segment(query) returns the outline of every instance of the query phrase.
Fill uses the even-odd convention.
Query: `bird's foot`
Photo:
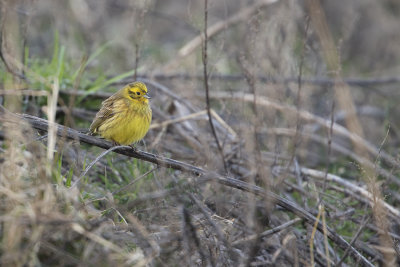
[[[117,142],[113,140],[112,141],[113,146],[119,146],[121,145]]]

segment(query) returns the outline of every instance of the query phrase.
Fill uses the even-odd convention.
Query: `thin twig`
[[[137,182],[148,175],[149,174],[155,171],[158,167],[159,166],[156,166],[145,173],[141,175],[137,178],[126,185],[112,192],[111,194],[114,195],[122,191],[127,189],[129,187]]]
[[[264,176],[261,166],[262,163],[260,146],[262,142],[259,137],[260,126],[261,122],[259,120],[259,113],[257,101],[258,99],[256,89],[256,82],[253,75],[248,68],[246,68],[244,60],[242,57],[238,57],[238,61],[245,77],[246,77],[246,81],[253,96],[252,103],[252,108],[254,116],[253,127],[254,143],[255,157],[256,169],[257,175]]]
[[[350,240],[350,245],[353,245],[361,234],[363,230],[366,226],[371,218],[371,216],[366,214],[367,215],[364,215],[365,218],[361,221],[363,221],[360,226],[356,233],[353,237],[351,241]],[[346,249],[342,257],[339,262],[334,266],[338,267],[341,266],[341,265],[346,258],[347,258],[348,254],[349,251]]]
[[[328,173],[330,164],[330,158],[332,151],[332,144],[333,132],[333,128],[335,120],[334,114],[335,106],[335,100],[332,100],[331,111],[331,116],[330,120],[331,122],[328,134],[328,141],[327,145],[328,147],[326,165],[325,177],[324,179],[323,188],[322,192],[325,192],[326,188],[326,184],[327,178]],[[356,153],[354,154],[358,156]],[[369,161],[368,159],[365,160]]]
[[[301,51],[299,68],[298,81],[298,85],[296,99],[296,125],[295,134],[293,140],[293,150],[291,159],[288,163],[288,168],[291,164],[292,166],[293,161],[296,156],[298,146],[300,142],[301,130],[301,120],[300,113],[302,101],[301,102],[302,80],[303,70],[305,51],[306,50],[307,38],[308,31],[310,19],[307,15],[306,22],[304,33],[302,51]]]
[[[231,134],[233,138],[235,138],[237,137],[237,133],[219,116],[214,110],[214,109],[211,108],[211,114],[215,119],[216,121],[220,123],[222,127],[223,127]]]
[[[92,167],[103,157],[108,154],[108,153],[121,148],[128,148],[132,149],[131,147],[127,146],[114,146],[112,147],[111,147],[105,151],[104,151],[89,164],[84,171],[79,177],[71,186],[70,188],[73,188],[79,184],[81,180]]]
[[[203,110],[198,112],[193,113],[177,118],[166,120],[162,122],[158,123],[153,123],[150,127],[150,129],[163,128],[171,124],[177,123],[196,118],[201,116],[207,114],[207,110]],[[223,127],[235,138],[237,137],[237,133],[222,119],[211,107],[211,114],[221,125]]]
[[[205,110],[203,110],[198,112],[189,114],[188,115],[177,118],[171,119],[158,123],[153,123],[150,127],[150,129],[162,128],[167,126],[171,124],[182,122],[188,120],[193,119],[200,116],[204,115],[208,112]]]
[[[303,219],[299,218],[295,218],[295,219],[289,221],[271,229],[265,231],[259,234],[255,234],[232,242],[232,246],[243,245],[241,244],[246,243],[255,239],[259,236],[262,238],[264,238],[272,236],[272,235],[281,231],[301,221]]]
[[[222,160],[225,172],[228,173],[228,169],[226,163],[223,151],[216,132],[212,118],[210,109],[209,87],[208,80],[208,76],[207,63],[208,65],[207,51],[208,37],[207,32],[208,10],[208,0],[204,0],[204,37],[202,53],[203,67],[204,80],[204,84],[206,96],[206,106],[208,118],[211,130],[215,140],[219,152]]]
[[[137,78],[137,73],[139,62],[139,45],[136,41],[135,44],[135,61],[134,72],[134,76],[133,78],[136,82]]]

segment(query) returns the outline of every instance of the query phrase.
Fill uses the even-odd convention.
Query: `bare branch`
[[[294,203],[272,192],[268,192],[258,186],[254,185],[229,177],[220,175],[214,172],[208,171],[198,167],[171,159],[145,152],[126,148],[119,148],[114,152],[153,163],[161,167],[170,168],[193,174],[204,181],[214,181],[220,184],[257,195],[267,199],[267,201],[274,203],[295,214],[312,226],[316,220],[314,216]],[[61,125],[55,124],[56,134],[60,136],[64,136],[68,139],[76,140],[106,149],[112,147],[111,143],[105,140],[79,132],[73,129]],[[370,262],[353,247],[332,229],[327,226],[327,231],[328,238],[338,245],[343,250],[349,248],[350,255],[357,260],[364,266],[372,266],[374,265]],[[48,121],[26,114],[21,115],[14,115],[14,117],[27,121],[33,128],[46,132],[48,129]],[[319,221],[316,228],[323,233],[323,225]],[[16,123],[16,121],[10,121]]]

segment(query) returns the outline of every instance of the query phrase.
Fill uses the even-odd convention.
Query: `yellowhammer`
[[[102,102],[102,105],[90,127],[90,132],[93,136],[97,134],[106,139],[111,140],[114,144],[129,145],[142,139],[146,134],[148,132],[152,117],[152,111],[149,104],[150,97],[147,94],[147,88],[145,84],[141,82],[135,82],[127,85],[106,100]]]

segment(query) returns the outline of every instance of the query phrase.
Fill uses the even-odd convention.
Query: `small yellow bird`
[[[139,141],[145,136],[149,129],[152,117],[152,111],[149,102],[148,90],[145,84],[141,82],[135,82],[127,85],[106,100],[102,102],[102,106],[91,125],[89,130],[92,135],[99,135],[104,138],[110,140],[115,144],[128,145]]]

